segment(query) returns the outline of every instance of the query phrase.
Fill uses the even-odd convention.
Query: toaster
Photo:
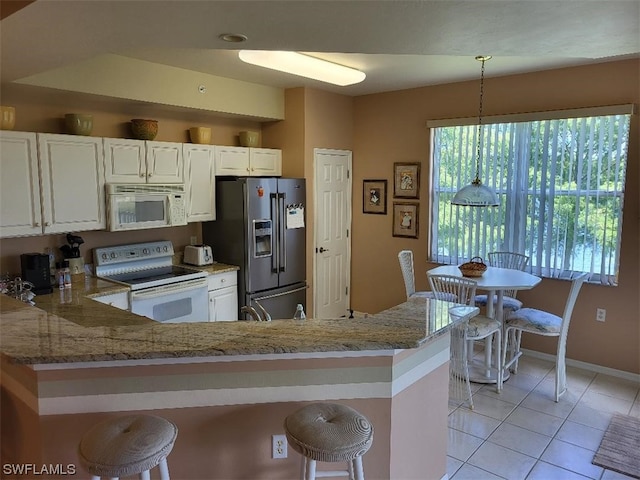
[[[199,266],[208,265],[213,264],[213,258],[212,247],[205,245],[189,245],[185,247],[183,261],[185,264],[189,264]]]

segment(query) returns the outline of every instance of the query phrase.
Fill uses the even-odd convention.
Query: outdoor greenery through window
[[[461,207],[452,205],[451,201],[458,189],[474,180],[476,166],[476,125],[433,127],[433,162],[430,260],[438,263],[461,264],[476,256],[485,258],[490,251],[514,251],[530,256],[528,270],[543,277],[568,278],[579,272],[591,272],[591,281],[611,285],[617,284],[622,226],[622,215],[630,120],[630,114],[613,114],[588,117],[484,124],[481,136],[481,181],[496,191],[500,200],[500,207]]]

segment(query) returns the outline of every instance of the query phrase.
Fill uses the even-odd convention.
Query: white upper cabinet
[[[43,230],[42,221],[36,134],[34,133],[1,131],[0,136],[0,237],[7,237],[42,234]]]
[[[249,148],[249,164],[250,162],[251,175],[262,176],[282,176],[282,152],[278,149],[256,148]]]
[[[97,230],[106,228],[103,147],[101,138],[84,136],[49,134],[37,134],[41,174],[42,204],[44,227],[43,233],[58,233],[78,231]]]
[[[184,183],[184,168],[182,143],[170,142],[166,142],[146,141],[147,183],[156,183],[160,184],[175,183]]]
[[[222,176],[226,175],[231,176],[280,176],[282,171],[281,164],[281,150],[275,149],[240,147],[216,146],[216,175]]]
[[[185,184],[187,193],[188,209],[187,222],[197,222],[215,220],[215,147],[211,145],[191,144],[184,144],[183,148]]]
[[[38,134],[23,132],[2,132],[0,149],[1,181],[0,197],[1,219],[0,237],[9,237],[104,229],[106,225],[102,139],[70,135]]]
[[[122,139],[104,138],[105,164],[105,175],[107,183],[148,183],[171,184],[184,182],[184,169],[181,143],[148,141],[129,139]]]

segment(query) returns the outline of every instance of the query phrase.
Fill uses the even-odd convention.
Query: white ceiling
[[[284,88],[308,86],[353,96],[479,78],[480,65],[473,58],[482,53],[495,57],[485,65],[487,77],[610,61],[620,58],[637,57],[640,53],[640,0],[387,0],[379,1],[351,0],[171,1],[39,0],[3,19],[0,25],[2,83],[75,63],[105,53],[113,53],[219,76]],[[239,48],[301,51],[364,71],[368,77],[360,85],[337,87],[244,64],[233,50]],[[242,44],[229,44],[217,38],[224,33],[239,33],[248,36],[248,41]]]

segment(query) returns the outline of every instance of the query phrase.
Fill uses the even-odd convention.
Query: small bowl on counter
[[[70,113],[65,115],[65,125],[67,133],[77,135],[84,135],[86,136],[91,135],[93,124],[93,119],[92,115]]]
[[[247,147],[259,147],[259,132],[253,131],[240,131],[239,134],[239,140],[240,146]]]
[[[0,130],[13,130],[15,126],[15,107],[7,106],[0,106]]]
[[[131,119],[131,128],[134,138],[142,140],[154,140],[158,132],[158,121],[150,119]]]
[[[189,135],[192,143],[197,144],[211,144],[211,128],[207,127],[193,127],[189,129]]]

